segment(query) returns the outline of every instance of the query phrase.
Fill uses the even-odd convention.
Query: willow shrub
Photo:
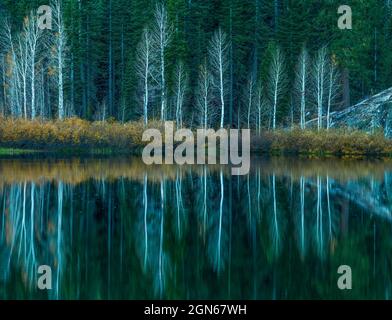
[[[48,150],[51,149],[65,149],[69,148],[88,149],[102,149],[125,150],[131,150],[142,145],[142,134],[145,128],[142,122],[131,122],[123,124],[114,121],[102,122],[91,122],[77,118],[72,118],[61,121],[52,121],[13,119],[3,119],[0,119],[0,146],[5,148],[40,149]],[[162,125],[158,122],[153,122],[147,127],[158,128]]]
[[[306,130],[295,129],[291,130],[281,130],[265,132],[252,138],[252,151],[257,152],[296,154],[333,155],[351,155],[355,156],[378,155],[392,155],[392,140],[385,138],[382,132],[371,134],[362,131],[345,129],[321,130]]]
[[[39,150],[74,149],[82,150],[101,149],[116,151],[132,151],[144,145],[141,140],[143,132],[146,129],[142,121],[131,122],[123,124],[114,121],[98,122],[91,122],[77,118],[72,118],[61,121],[26,120],[20,119],[0,118],[0,148],[5,148]],[[251,148],[253,152],[297,154],[332,155],[392,155],[392,140],[384,138],[382,133],[369,134],[359,131],[339,129],[321,131],[293,129],[289,130],[266,131],[259,135],[252,136]],[[164,130],[161,121],[151,121],[147,127]]]

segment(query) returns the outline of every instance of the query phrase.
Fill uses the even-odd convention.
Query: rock
[[[390,88],[362,101],[355,105],[341,111],[336,111],[331,114],[331,127],[335,128],[344,127],[359,129],[368,132],[373,132],[378,129],[383,130],[386,137],[392,138],[392,88]],[[317,119],[314,119],[306,123],[310,126],[317,124]],[[323,123],[327,122],[324,118]]]

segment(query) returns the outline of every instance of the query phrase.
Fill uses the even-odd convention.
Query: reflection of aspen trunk
[[[181,237],[181,215],[184,208],[183,207],[182,192],[182,188],[181,171],[177,171],[176,179],[175,181],[176,197],[176,201],[177,221],[177,232],[179,237]]]
[[[261,211],[260,203],[261,193],[261,172],[259,167],[257,170],[256,180],[257,178],[257,211],[258,219],[260,219]]]
[[[30,248],[29,259],[31,256],[32,261],[32,265],[35,270],[35,268],[36,260],[34,244],[34,224],[35,218],[34,220],[35,206],[35,196],[34,198],[35,190],[35,183],[31,183],[31,205],[30,224]]]
[[[219,222],[218,241],[218,250],[217,254],[218,268],[218,272],[220,269],[220,264],[221,250],[221,246],[222,226],[223,213],[224,195],[224,187],[223,172],[221,169],[220,176],[221,196],[220,202],[219,217]]]
[[[323,217],[322,206],[322,192],[321,177],[317,175],[317,240],[319,247],[320,252],[322,252],[323,244],[323,226],[322,221]]]
[[[110,299],[111,278],[111,273],[112,275],[111,268],[111,251],[112,245],[111,247],[112,241],[112,193],[112,189],[110,185],[108,185],[108,298]]]
[[[273,203],[274,221],[275,232],[276,244],[278,247],[279,236],[279,232],[277,214],[277,207],[276,188],[276,177],[275,172],[272,177],[272,181]]]
[[[26,200],[27,196],[26,195],[27,184],[28,183],[24,182],[23,191],[23,205],[22,224],[21,228],[23,232],[22,233],[24,239],[24,243],[26,243]],[[22,236],[19,248],[18,257],[20,256],[22,241]],[[24,250],[25,252],[25,249]]]
[[[207,226],[207,167],[205,166],[204,165],[203,172],[204,170],[203,179],[203,219],[204,236],[205,238]]]
[[[62,236],[62,221],[63,199],[63,183],[60,181],[58,184],[58,193],[57,198],[58,202],[57,211],[57,265],[56,286],[56,294],[57,300],[59,297],[60,275],[61,271],[61,248],[62,242],[61,244]]]
[[[305,229],[304,222],[305,194],[305,178],[302,176],[301,175],[300,182],[300,193],[301,221],[301,251],[303,255],[305,251]]]
[[[250,184],[250,175],[248,175],[247,178],[247,187],[248,205],[248,210],[249,226],[249,230],[251,230],[252,222],[252,206],[251,201]]]
[[[148,232],[147,223],[148,203],[148,195],[147,197],[148,191],[148,187],[147,182],[148,184],[148,179],[147,174],[144,175],[143,190],[143,195],[144,215],[144,226],[145,242],[145,246],[144,263],[144,267],[145,269],[147,264],[148,248]]]
[[[329,228],[329,239],[332,240],[332,220],[331,213],[330,196],[330,185],[329,176],[327,176],[326,190],[327,194],[327,204],[328,210]]]
[[[230,175],[228,183],[229,191],[228,190],[229,198],[228,196],[229,207],[228,211],[229,217],[228,216],[229,222],[229,236],[228,257],[228,297],[230,300],[231,294],[231,271],[232,251],[232,179]]]
[[[165,199],[164,194],[164,181],[162,178],[160,187],[161,193],[161,218],[160,235],[160,239],[159,260],[159,275],[160,291],[161,296],[163,292],[163,241],[164,213],[164,203]]]

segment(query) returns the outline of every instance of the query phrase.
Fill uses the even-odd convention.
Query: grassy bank
[[[0,155],[9,155],[24,154],[34,152],[51,152],[64,154],[78,154],[82,153],[99,154],[140,153],[143,146],[141,139],[145,128],[142,122],[131,122],[124,124],[112,121],[106,122],[91,122],[75,118],[62,121],[31,121],[19,119],[0,119]],[[383,133],[369,134],[364,132],[340,129],[315,131],[294,129],[295,130],[278,130],[273,132],[269,131],[252,137],[251,149],[253,153],[286,154],[295,154],[325,156],[325,155],[346,156],[392,156],[392,140],[384,138]],[[149,123],[149,128],[162,128],[162,124],[157,121]]]

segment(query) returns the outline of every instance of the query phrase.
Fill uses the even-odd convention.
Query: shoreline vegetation
[[[155,128],[164,130],[161,121],[151,121],[146,128],[141,120],[123,124],[115,121],[101,121],[91,122],[77,118],[72,118],[60,121],[25,120],[21,119],[1,118],[0,123],[0,156],[25,155],[40,153],[67,154],[74,155],[85,154],[96,155],[139,154],[146,143],[142,142],[142,132],[148,128]],[[392,157],[392,139],[386,139],[381,131],[370,134],[362,131],[350,129],[324,129],[320,130],[312,129],[303,130],[298,128],[264,131],[259,134],[252,130],[251,147],[251,154],[291,155],[320,156],[340,156],[357,157],[376,156]]]

